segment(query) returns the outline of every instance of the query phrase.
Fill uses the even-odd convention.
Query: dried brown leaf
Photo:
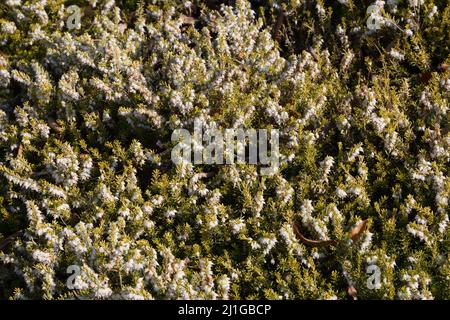
[[[357,300],[357,291],[355,287],[351,285],[350,285],[347,290],[347,294],[354,300]]]
[[[366,229],[367,227],[368,220],[363,220],[362,222],[357,224],[349,233],[349,237],[354,241],[358,240]]]
[[[300,232],[298,227],[296,223],[293,223],[293,228],[299,240],[304,243],[310,246],[315,247],[323,247],[332,245],[336,245],[336,241],[332,240],[312,240],[307,238]]]

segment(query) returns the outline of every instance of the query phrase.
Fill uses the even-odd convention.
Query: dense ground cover
[[[308,299],[346,299],[349,295],[361,299],[448,299],[450,295],[449,233],[450,153],[449,70],[450,4],[445,0],[362,1],[358,0],[224,1],[119,1],[5,0],[0,5],[0,298],[70,298],[78,295],[89,298]],[[171,134],[177,127],[192,130],[194,119],[201,119],[205,127],[280,129],[280,167],[274,175],[261,175],[260,166],[248,164],[214,165],[183,163],[175,166],[171,160]],[[75,4],[81,11],[79,27],[72,28],[76,11]],[[80,276],[67,280],[76,266],[80,267]],[[371,15],[366,12],[371,5],[376,7]]]

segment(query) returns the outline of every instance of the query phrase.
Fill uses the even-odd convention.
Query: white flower
[[[112,291],[109,287],[105,286],[98,287],[94,294],[96,298],[101,299],[107,298],[111,296],[113,292]]]
[[[321,162],[321,166],[324,176],[328,176],[334,163],[334,158],[330,156],[328,156]]]
[[[438,11],[437,5],[436,7],[435,4],[430,12],[429,11],[428,18],[431,19],[434,17],[434,16]]]
[[[48,265],[52,263],[53,259],[52,255],[50,253],[39,250],[35,250],[33,253],[33,259],[37,261],[38,262],[43,263]]]
[[[412,7],[418,7],[416,6],[422,5],[424,4],[424,0],[409,0],[409,5]]]
[[[228,293],[230,289],[230,279],[228,276],[224,275],[217,280],[218,290],[220,293],[223,299],[228,299]]]
[[[353,162],[357,156],[364,151],[362,147],[360,145],[359,147],[355,148],[353,152],[349,157],[348,160],[349,162]]]
[[[23,3],[22,2],[21,0],[6,0],[5,4],[11,7],[14,7],[19,6]]]
[[[321,5],[317,3],[316,5],[316,9],[318,13],[320,16],[324,16],[326,13],[325,9]]]
[[[157,195],[159,196],[154,197],[152,200],[153,205],[158,206],[159,206],[163,203],[164,199],[161,195]]]
[[[2,32],[6,34],[14,34],[17,29],[16,24],[15,26],[14,22],[3,22],[0,26]]]
[[[407,29],[406,28],[405,33],[407,36],[412,36],[414,34],[412,30],[411,29]]]
[[[176,210],[169,210],[167,211],[166,212],[164,216],[167,218],[170,218],[175,216],[177,212]]]
[[[347,197],[347,192],[344,190],[338,187],[336,190],[336,195],[339,196],[337,197],[342,199],[346,197]]]
[[[263,246],[265,247],[263,251],[263,254],[266,255],[270,252],[277,242],[277,240],[275,237],[271,238],[263,237],[259,239],[259,243]]]
[[[439,233],[443,234],[447,228],[449,220],[448,214],[444,214],[444,218],[440,221],[438,227]]]
[[[6,88],[9,84],[10,80],[10,72],[6,69],[0,69],[0,87]]]
[[[241,230],[245,227],[245,224],[242,218],[231,221],[233,222],[232,223],[232,230],[233,234],[239,234]]]
[[[372,241],[373,233],[369,232],[367,232],[367,234],[362,243],[360,248],[360,252],[365,252],[368,248]]]
[[[397,141],[398,134],[395,130],[393,133],[387,133],[384,138],[385,140],[385,147],[387,151],[391,154],[395,156],[397,155],[397,151],[395,149],[395,145]]]

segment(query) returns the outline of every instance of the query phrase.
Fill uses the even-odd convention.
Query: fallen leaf
[[[444,63],[440,64],[437,68],[438,72],[444,72],[448,70],[448,64]]]
[[[357,300],[357,291],[355,287],[351,285],[350,285],[347,290],[348,295],[354,300]]]
[[[364,231],[366,230],[367,226],[368,220],[363,220],[362,222],[357,224],[349,233],[349,237],[354,241],[358,240],[361,236]]]

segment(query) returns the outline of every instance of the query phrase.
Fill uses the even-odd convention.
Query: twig
[[[292,223],[294,231],[296,234],[299,240],[304,243],[313,247],[323,247],[333,245],[337,245],[337,241],[335,240],[312,240],[307,238],[300,232],[298,227],[296,223],[294,223],[296,222]],[[349,238],[353,240],[353,241],[357,241],[361,236],[366,229],[367,227],[368,220],[363,220],[363,221],[355,226],[348,234]]]
[[[298,227],[294,222],[293,225],[294,230],[298,237],[300,241],[313,247],[322,247],[326,246],[335,245],[337,244],[337,242],[333,240],[314,240],[308,239],[302,235],[298,228]]]

